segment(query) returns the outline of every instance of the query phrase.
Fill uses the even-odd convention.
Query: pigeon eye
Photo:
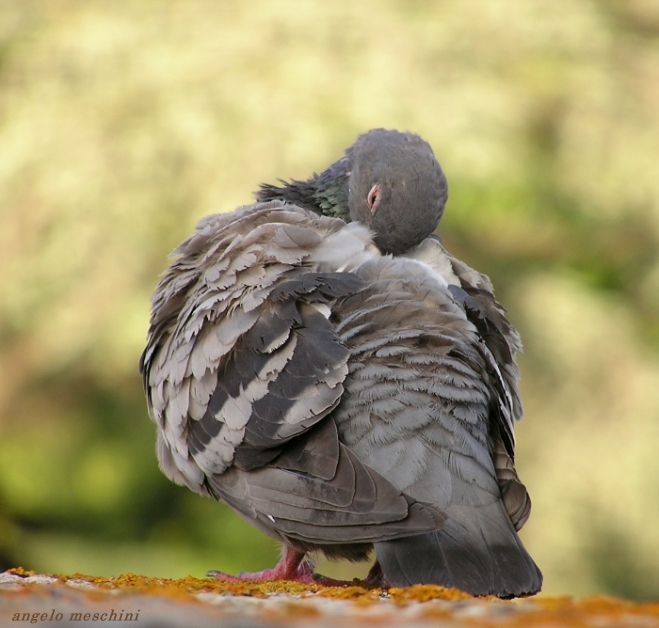
[[[367,197],[367,201],[370,211],[374,214],[378,207],[380,200],[380,186],[376,183],[369,192]]]

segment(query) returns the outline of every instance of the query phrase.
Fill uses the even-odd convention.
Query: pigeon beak
[[[380,195],[381,189],[379,184],[375,184],[368,193],[367,198],[367,203],[370,211],[373,216],[376,212],[380,203],[381,193]]]

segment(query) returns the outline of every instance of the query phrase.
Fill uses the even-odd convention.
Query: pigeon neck
[[[350,217],[348,201],[349,189],[349,177],[350,173],[346,159],[341,159],[319,175],[314,178],[315,191],[313,195],[318,207],[318,211],[324,215],[342,219],[349,223]]]
[[[256,193],[257,200],[261,202],[273,200],[282,200],[326,216],[342,219],[349,223],[348,193],[349,165],[344,157],[320,174],[316,174],[306,181],[293,180],[289,182],[282,181],[282,187],[269,184],[261,184],[260,188]]]

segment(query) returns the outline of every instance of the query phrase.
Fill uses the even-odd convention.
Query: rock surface
[[[398,627],[516,627],[596,626],[602,628],[637,626],[659,627],[659,602],[641,604],[607,597],[597,597],[581,599],[541,597],[514,601],[503,601],[493,598],[472,598],[459,591],[436,586],[417,586],[387,590],[356,586],[341,588],[283,582],[233,583],[190,577],[178,580],[151,578],[129,574],[113,578],[84,576],[42,575],[16,568],[0,574],[0,626],[11,626],[30,623],[49,627],[138,625],[143,627],[182,628],[188,626],[230,628],[292,627],[334,628],[338,624],[347,628],[367,626]]]

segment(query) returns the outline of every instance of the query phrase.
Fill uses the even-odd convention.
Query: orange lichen
[[[7,573],[21,577],[27,577],[36,575],[36,572],[27,570],[19,566],[14,568],[9,569],[6,573]]]
[[[388,593],[389,597],[399,604],[406,604],[412,602],[426,602],[432,600],[473,600],[474,598],[468,594],[457,589],[434,585],[415,585],[405,588],[389,588]]]
[[[318,597],[348,600],[364,603],[369,603],[380,599],[384,592],[383,589],[359,585],[355,584],[354,586],[338,587],[322,587],[316,594]]]
[[[304,585],[294,582],[280,581],[257,582],[248,580],[237,582],[232,582],[208,578],[200,579],[190,576],[179,579],[155,578],[137,575],[130,573],[115,577],[97,577],[77,573],[70,575],[57,575],[58,579],[64,582],[71,580],[84,581],[99,587],[124,590],[155,595],[163,595],[171,597],[189,596],[197,593],[204,592],[238,596],[245,596],[262,598],[277,594],[298,595],[317,591],[319,587],[315,585]]]

